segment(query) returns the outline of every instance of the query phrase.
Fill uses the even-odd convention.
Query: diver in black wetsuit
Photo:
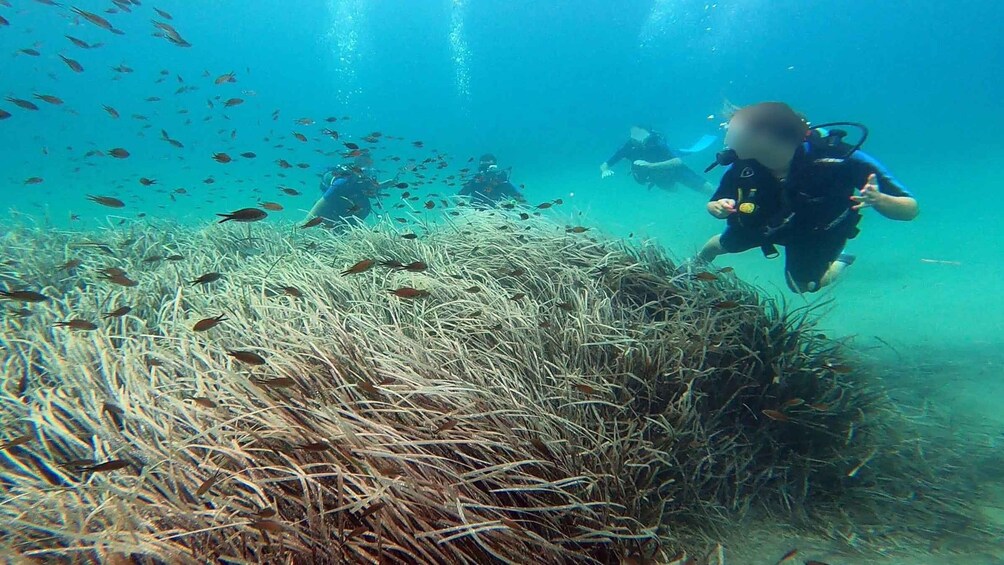
[[[708,241],[693,262],[706,264],[722,253],[737,253],[759,247],[769,259],[778,255],[775,245],[785,246],[785,272],[788,285],[794,292],[814,292],[833,281],[855,258],[843,252],[846,242],[857,235],[862,209],[870,207],[886,218],[904,221],[912,220],[919,212],[917,201],[878,161],[858,150],[867,136],[867,129],[859,124],[843,122],[810,127],[806,121],[785,103],[767,102],[741,108],[731,117],[725,142],[728,149],[719,153],[715,161],[705,172],[717,165],[730,165],[707,206],[710,215],[728,221],[725,230]],[[861,128],[862,136],[854,146],[842,141],[847,132],[836,129],[825,132],[821,127],[847,125]]]
[[[631,172],[636,182],[669,190],[673,189],[675,184],[679,183],[699,192],[710,195],[715,188],[700,175],[685,165],[681,159],[681,153],[670,148],[661,134],[646,126],[636,125],[631,127],[629,140],[606,161],[600,165],[601,179],[615,174],[611,167],[624,158],[631,161]]]
[[[480,157],[477,173],[467,181],[458,193],[458,196],[469,197],[471,206],[485,208],[494,206],[502,201],[515,201],[519,203],[525,203],[525,197],[509,179],[509,169],[499,169],[495,156],[491,154],[485,154]]]

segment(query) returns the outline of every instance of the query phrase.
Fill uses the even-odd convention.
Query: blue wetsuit
[[[372,211],[371,197],[375,196],[379,186],[378,182],[370,176],[353,171],[340,171],[336,169],[325,173],[322,177],[320,186],[325,204],[318,215],[330,221],[337,222],[344,222],[352,218],[356,218],[361,221],[367,217]]]

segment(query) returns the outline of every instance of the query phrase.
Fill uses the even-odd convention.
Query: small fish
[[[84,68],[80,63],[75,60],[66,57],[60,54],[59,56],[69,68],[73,71],[78,73],[83,72]]]
[[[224,313],[221,315],[200,320],[193,327],[193,331],[200,332],[208,330],[227,320]]]
[[[198,405],[207,408],[217,408],[217,403],[207,397],[193,397],[191,400]]]
[[[800,398],[793,398],[784,402],[781,406],[783,408],[787,408],[799,406],[804,404],[806,402]]]
[[[33,438],[32,434],[28,433],[16,438],[12,439],[0,444],[0,451],[4,451],[29,443]]]
[[[288,529],[282,523],[268,519],[259,519],[248,524],[252,527],[264,532],[279,533],[285,532]]]
[[[239,361],[240,361],[249,365],[262,365],[266,364],[266,360],[262,357],[254,352],[238,350],[227,350],[228,355]]]
[[[401,239],[413,240],[417,238],[417,234],[411,233],[401,235]]]
[[[526,294],[524,293],[517,293],[509,297],[509,300],[514,301],[518,301],[524,298],[525,298]]]
[[[302,193],[295,189],[288,187],[280,187],[281,191],[286,194],[292,196],[298,196]]]
[[[835,373],[842,374],[848,374],[853,372],[853,367],[845,364],[832,364],[828,363],[823,366]]]
[[[53,323],[54,327],[65,327],[71,329],[85,331],[97,330],[98,326],[92,322],[81,319],[73,319],[68,321],[64,321]]]
[[[56,96],[44,94],[34,93],[33,96],[37,99],[41,100],[47,103],[54,105],[61,105],[65,102]]]
[[[541,209],[546,209],[551,207],[553,203],[547,202],[540,204],[536,206],[536,208]]]
[[[59,266],[59,270],[64,271],[71,271],[82,265],[82,260],[78,259],[72,259]]]
[[[592,386],[585,384],[577,384],[573,386],[581,392],[588,395],[593,395],[596,391]]]
[[[145,177],[141,177],[139,180],[140,184],[141,184],[145,186],[150,186],[157,183],[156,179],[152,179]]]
[[[109,155],[115,158],[123,159],[130,156],[129,152],[123,148],[115,148],[108,150]]]
[[[226,83],[232,83],[236,82],[236,76],[234,72],[230,72],[219,76],[215,78],[214,83],[216,85],[220,85]]]
[[[256,384],[271,388],[287,388],[295,386],[297,384],[295,380],[289,377],[278,377],[278,378],[256,381]]]
[[[573,311],[574,307],[570,302],[561,302],[556,305],[558,308],[566,312],[570,312]]]
[[[799,551],[795,547],[782,556],[777,562],[776,565],[784,565],[793,561]]]
[[[739,307],[740,303],[734,300],[727,300],[718,302],[713,305],[714,308],[722,310],[733,309]]]
[[[706,271],[704,271],[694,275],[694,278],[701,281],[708,282],[714,281],[719,278],[714,274]]]
[[[256,157],[257,155],[253,152],[245,152],[240,154],[241,157],[251,159]]]
[[[222,471],[218,470],[213,475],[204,481],[196,491],[194,496],[200,497],[207,493],[215,484],[218,480],[222,474]]]
[[[106,320],[110,318],[119,318],[133,311],[133,306],[121,306],[101,316]]]
[[[26,179],[25,179],[23,183],[25,185],[34,185],[41,184],[44,180],[43,178],[39,177],[30,177]]]
[[[305,223],[298,228],[302,229],[306,229],[320,225],[324,220],[324,218],[320,216],[316,216]]]
[[[299,289],[293,286],[286,286],[282,288],[284,293],[288,296],[296,298],[303,298],[303,293]]]
[[[6,100],[23,109],[34,111],[39,110],[39,107],[33,103],[29,101],[15,98],[8,96]]]
[[[112,460],[94,465],[82,467],[78,468],[82,471],[94,473],[104,472],[108,472],[122,469],[130,465],[128,462],[123,460]]]
[[[352,274],[358,274],[369,270],[375,265],[376,261],[371,259],[365,259],[358,262],[341,273],[344,276]]]
[[[578,234],[583,233],[589,230],[589,228],[581,226],[576,226],[574,227],[566,228],[566,233],[573,233]]]
[[[138,285],[138,282],[129,278],[129,277],[124,274],[116,274],[116,275],[107,276],[106,280],[114,284],[125,287],[134,287]]]
[[[410,272],[421,272],[426,270],[428,266],[423,262],[419,261],[415,261],[401,267],[404,270]]]
[[[50,300],[50,297],[34,291],[0,291],[0,297],[19,302],[36,303]]]
[[[0,120],[9,118],[13,115],[8,112],[4,110],[0,109]]]
[[[307,140],[306,135],[305,137],[302,133],[296,132],[292,132],[292,135],[298,140],[302,142],[306,142]]]
[[[97,26],[110,31],[113,30],[113,26],[109,21],[98,15],[72,6],[71,11],[84,19]]]
[[[240,98],[230,98],[224,102],[224,107],[228,108],[242,104],[244,100]]]
[[[233,221],[246,223],[259,221],[267,217],[267,213],[261,209],[253,208],[245,208],[226,214],[216,214],[217,216],[225,218],[217,223],[223,223],[227,221]]]
[[[449,419],[434,430],[434,433],[441,433],[450,430],[454,428],[459,424],[458,420]]]
[[[202,284],[206,284],[214,282],[218,280],[222,277],[222,274],[218,272],[208,272],[198,277],[190,282],[191,285]]]
[[[125,206],[125,203],[121,200],[113,197],[92,195],[87,195],[87,199],[100,205],[113,208],[121,208]]]
[[[433,209],[435,206],[435,202],[431,200],[428,200],[424,205],[425,208],[428,209]]]
[[[406,287],[405,287],[387,291],[400,298],[411,299],[426,297],[430,295],[429,291]]]
[[[808,560],[804,562],[804,565],[830,565],[827,563],[815,560]]]
[[[482,291],[481,287],[476,286],[472,286],[464,289],[466,292],[473,293],[478,293]]]
[[[763,409],[762,412],[765,416],[772,420],[781,422],[785,422],[789,421],[789,417],[781,412],[776,410],[768,409]]]
[[[85,49],[90,49],[92,46],[86,42],[77,38],[67,35],[63,35],[76,46]]]
[[[274,202],[269,202],[259,202],[259,206],[266,210],[271,211],[281,211],[284,209],[282,205]]]
[[[395,187],[399,189],[403,189],[408,188],[409,184],[406,182],[400,182],[396,184],[395,183]],[[407,198],[407,196],[402,195],[402,197]]]
[[[216,161],[223,164],[230,163],[233,159],[227,153],[219,152],[213,154],[212,158]]]

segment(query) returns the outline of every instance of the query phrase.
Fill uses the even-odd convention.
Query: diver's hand
[[[855,194],[849,198],[857,204],[852,205],[852,210],[856,211],[863,208],[876,206],[885,195],[879,191],[879,186],[876,174],[870,174],[864,186]]]
[[[614,171],[608,168],[605,168],[601,169],[601,179],[604,179],[614,175],[615,173]]]
[[[719,219],[724,219],[736,211],[735,207],[736,201],[733,199],[726,198],[713,201],[708,203],[707,208],[711,215]]]
[[[649,162],[644,160],[635,160],[633,163],[634,166],[642,168],[650,168],[653,164]]]

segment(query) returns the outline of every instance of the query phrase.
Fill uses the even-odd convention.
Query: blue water
[[[344,148],[318,131],[329,126],[351,141],[374,131],[405,138],[377,151],[377,157],[426,158],[435,150],[448,154],[452,173],[486,150],[495,153],[532,202],[564,199],[555,216],[559,222],[588,225],[625,237],[654,239],[680,257],[690,255],[722,226],[704,212],[704,198],[684,188],[672,194],[633,184],[622,163],[617,175],[601,182],[597,166],[626,139],[629,124],[640,121],[660,127],[675,146],[688,146],[704,134],[720,134],[722,102],[786,101],[816,122],[855,119],[872,129],[866,150],[884,163],[919,199],[922,215],[912,223],[892,222],[869,212],[851,249],[860,259],[824,298],[831,298],[822,326],[837,335],[856,335],[863,350],[881,338],[918,365],[951,366],[963,379],[960,409],[996,416],[1004,330],[1001,255],[1004,235],[996,192],[1003,184],[999,166],[1004,131],[1003,4],[995,1],[823,2],[749,0],[711,4],[691,1],[529,1],[299,0],[144,1],[130,13],[104,13],[113,3],[81,0],[76,6],[101,14],[126,33],[116,36],[58,8],[31,0],[12,0],[0,8],[0,72],[3,94],[29,100],[34,92],[59,96],[66,104],[27,111],[0,100],[12,117],[0,122],[0,180],[5,207],[57,229],[92,229],[142,214],[203,225],[220,213],[269,199],[287,207],[275,217],[297,222],[317,195],[317,172],[339,160],[319,154]],[[784,289],[781,265],[753,253],[720,259],[746,279],[801,304]],[[182,49],[152,35],[153,5],[173,15],[172,25],[193,45]],[[115,211],[87,202],[85,194],[115,195],[128,203]],[[218,152],[254,152],[258,157],[221,165],[210,158]],[[87,151],[128,148],[130,158],[83,157]],[[715,147],[686,159],[698,170],[713,159]],[[104,46],[87,51],[71,45],[64,34]],[[85,72],[75,74],[58,58],[59,53],[81,62]],[[162,128],[186,146],[177,150],[158,138]],[[237,83],[214,85],[213,78],[233,70]],[[279,169],[274,161],[281,158],[310,168]],[[304,192],[299,198],[279,194],[280,184]],[[241,106],[223,110],[223,99],[243,97]],[[115,107],[122,117],[113,120],[101,106]],[[381,160],[378,166],[391,175],[397,165]],[[310,137],[306,144],[290,137],[294,130]],[[158,184],[144,188],[138,178],[155,178]],[[18,52],[27,47],[39,50],[37,58]],[[25,179],[38,176],[42,184],[24,185]],[[182,85],[198,89],[174,94]],[[135,72],[115,72],[123,64]]]

